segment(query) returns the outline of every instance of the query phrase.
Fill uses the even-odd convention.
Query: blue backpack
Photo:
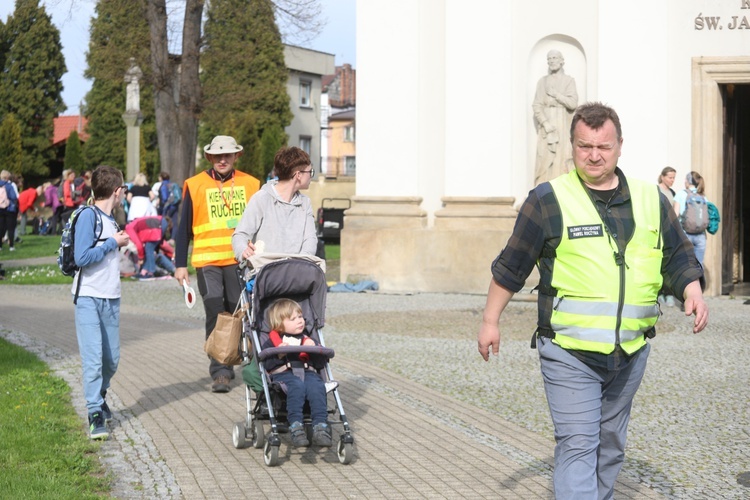
[[[166,207],[168,206],[175,205],[181,202],[182,195],[182,191],[177,183],[170,181],[163,181],[160,190],[160,201],[162,202],[162,206]]]

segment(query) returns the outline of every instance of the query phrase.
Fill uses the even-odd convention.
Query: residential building
[[[532,110],[537,82],[547,74],[547,55],[552,49],[563,53],[565,73],[576,81],[578,102],[601,101],[615,107],[622,121],[624,143],[619,165],[628,175],[655,183],[660,170],[668,164],[679,171],[674,189],[682,189],[686,174],[695,169],[705,178],[707,198],[718,204],[723,219],[718,234],[708,237],[705,265],[709,295],[728,294],[736,283],[750,283],[750,202],[750,118],[750,3],[746,0],[666,0],[662,2],[591,0],[573,2],[505,0],[357,0],[357,160],[356,193],[341,236],[341,277],[370,276],[386,291],[404,290],[485,293],[491,276],[490,264],[508,240],[520,205],[533,185],[538,131]],[[395,80],[394,91],[383,91]],[[393,131],[396,123],[405,130]]]
[[[322,172],[328,177],[353,176],[355,172],[356,157],[354,133],[355,129],[356,87],[356,71],[349,63],[341,66],[336,66],[334,74],[324,75],[322,79],[322,114],[322,120],[323,126],[321,134],[322,160]]]
[[[320,173],[321,167],[321,77],[334,71],[334,55],[290,45],[284,45],[285,63],[289,72],[287,88],[291,103],[291,110],[294,116],[292,123],[284,130],[289,137],[288,144],[292,146],[297,146],[306,151],[311,157],[313,167]]]
[[[356,173],[355,109],[350,109],[345,111],[334,113],[328,119],[328,152],[326,177],[339,177],[343,176],[354,177]]]

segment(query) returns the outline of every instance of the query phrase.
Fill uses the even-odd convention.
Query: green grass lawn
[[[56,255],[60,244],[60,236],[49,236],[28,235],[21,236],[22,242],[16,243],[14,252],[9,251],[7,243],[3,244],[2,252],[0,250],[0,261],[43,257],[47,257]]]
[[[69,386],[60,378],[50,374],[48,366],[34,355],[0,338],[0,439],[2,451],[0,455],[0,498],[107,498],[110,490],[110,483],[97,457],[100,445],[90,440],[72,406]]]

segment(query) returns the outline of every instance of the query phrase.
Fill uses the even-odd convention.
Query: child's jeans
[[[287,388],[287,419],[290,424],[303,421],[303,409],[306,398],[309,402],[311,413],[312,424],[325,423],[327,419],[327,406],[326,391],[324,383],[317,372],[309,371],[305,371],[305,378],[303,382],[299,377],[295,376],[291,370],[289,370],[273,375],[272,380],[275,382],[281,382],[285,384]]]
[[[102,396],[109,388],[111,379],[117,370],[120,354],[119,320],[120,308],[120,299],[106,299],[84,296],[79,296],[75,308],[75,322],[82,367],[84,396],[89,414],[99,411],[104,400]]]

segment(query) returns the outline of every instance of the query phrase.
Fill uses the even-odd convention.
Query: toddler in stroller
[[[319,265],[325,263],[315,256],[266,255],[250,257],[250,267],[240,270],[243,288],[240,300],[245,312],[242,337],[243,379],[246,384],[246,399],[247,409],[245,422],[236,423],[233,430],[233,443],[236,448],[244,448],[248,439],[254,448],[263,448],[266,466],[278,465],[280,443],[279,433],[290,430],[293,446],[333,446],[332,426],[344,426],[335,449],[341,464],[349,464],[353,457],[353,439],[339,394],[338,384],[334,381],[329,361],[335,351],[326,347],[321,330],[325,322],[325,305],[327,289],[325,274]],[[264,432],[263,421],[269,421],[271,429],[268,435]],[[329,407],[329,394],[336,404]]]
[[[322,363],[315,363],[307,352],[291,352],[284,354],[280,354],[275,358],[266,358],[264,367],[271,377],[271,381],[285,386],[287,419],[290,424],[289,429],[294,447],[310,446],[303,423],[303,409],[305,401],[309,403],[311,419],[313,427],[312,440],[313,445],[328,447],[332,445],[331,431],[327,421],[326,387],[316,369],[322,368]],[[271,305],[268,311],[269,324],[271,329],[268,340],[262,346],[263,350],[276,347],[295,346],[313,346],[318,345],[313,339],[305,334],[305,322],[301,306],[291,299],[279,299]]]

